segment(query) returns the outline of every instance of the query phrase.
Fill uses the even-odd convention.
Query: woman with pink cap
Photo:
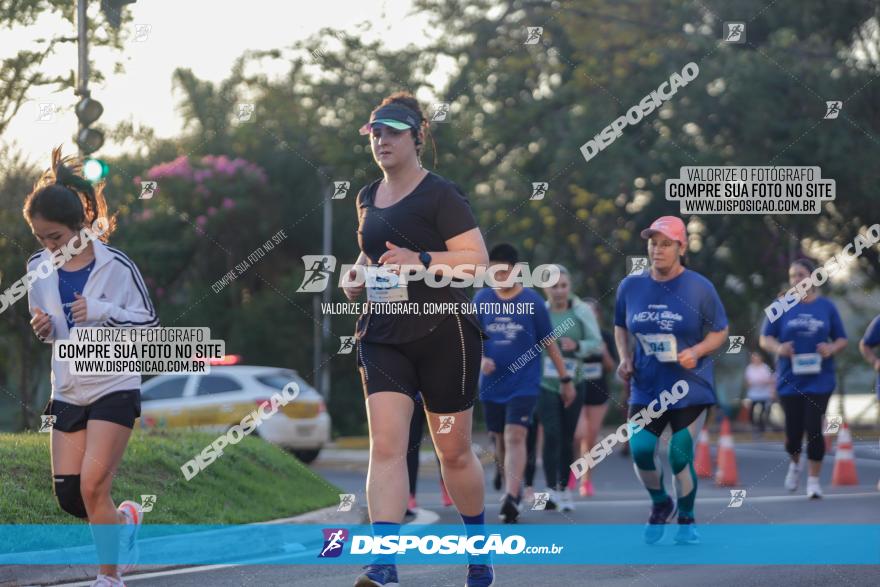
[[[695,440],[704,423],[707,408],[716,402],[711,354],[725,342],[728,322],[723,305],[713,285],[705,277],[685,267],[683,261],[687,248],[687,236],[684,222],[679,217],[665,216],[654,221],[640,236],[648,240],[649,271],[624,278],[618,288],[615,311],[615,339],[620,358],[618,374],[631,385],[629,404],[631,452],[636,472],[652,499],[652,510],[645,532],[645,541],[651,545],[662,538],[665,525],[678,514],[678,530],[674,542],[681,544],[692,544],[700,541],[695,529],[694,506],[698,481],[693,466]],[[665,491],[661,466],[657,461],[658,439],[668,424],[673,429],[668,451],[671,468],[678,485],[675,502]],[[635,344],[630,344],[630,333],[635,339]],[[670,391],[675,402],[669,401]]]

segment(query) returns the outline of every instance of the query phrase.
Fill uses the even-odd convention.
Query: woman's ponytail
[[[48,221],[62,224],[76,232],[85,226],[90,227],[100,218],[105,218],[108,229],[99,237],[105,243],[116,227],[116,217],[109,215],[103,192],[104,183],[94,185],[80,175],[81,165],[73,156],[63,157],[60,146],[52,150],[51,168],[45,171],[35,184],[33,190],[26,198],[23,209],[24,218],[30,223],[33,218],[40,217]]]

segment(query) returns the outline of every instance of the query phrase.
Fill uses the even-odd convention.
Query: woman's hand
[[[495,371],[496,366],[494,360],[488,357],[483,357],[481,361],[481,371],[484,375],[488,375]]]
[[[816,345],[816,351],[823,359],[831,357],[834,353],[834,346],[832,343],[824,342]]]
[[[562,401],[565,408],[569,407],[572,404],[576,397],[576,394],[574,385],[570,380],[568,383],[564,383],[560,384],[560,389]]]
[[[362,280],[359,285],[344,286],[343,290],[346,297],[349,301],[354,301],[362,295],[365,289],[364,281]],[[353,268],[349,270],[348,277],[348,281],[352,282],[357,279],[358,273],[356,269]]]
[[[559,341],[562,352],[570,352],[575,351],[578,347],[576,341],[568,337],[561,337]]]
[[[419,254],[409,249],[398,246],[386,240],[386,247],[389,249],[379,257],[378,263],[384,265],[388,265],[409,266],[422,264],[419,258]]]
[[[52,322],[50,316],[37,307],[33,307],[31,311],[33,315],[32,319],[30,323],[36,336],[41,339],[48,337],[52,331]]]
[[[621,380],[625,382],[629,382],[633,374],[633,367],[632,360],[628,358],[621,360],[621,361],[617,369],[617,373]]]
[[[686,369],[694,369],[698,363],[699,357],[696,351],[695,352],[692,347],[682,350],[677,357],[678,361],[681,366]]]
[[[71,311],[74,324],[81,324],[86,322],[87,318],[87,299],[83,297],[77,292],[75,293],[76,301],[71,306]]]
[[[789,341],[790,342],[781,343],[777,346],[776,351],[776,355],[780,357],[792,357],[794,354],[793,343]]]

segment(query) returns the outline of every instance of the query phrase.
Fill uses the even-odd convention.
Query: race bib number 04
[[[821,372],[822,364],[822,357],[817,353],[806,353],[804,354],[795,354],[792,358],[792,372],[796,375],[803,375],[816,374]]]
[[[559,375],[555,366],[550,357],[544,357],[544,369],[543,376],[551,378],[559,378]],[[574,377],[577,366],[577,360],[569,359],[564,358],[563,360],[567,372],[569,376]]]
[[[659,362],[677,362],[677,347],[675,335],[668,333],[661,334],[636,334],[646,355],[655,356]]]
[[[378,303],[389,302],[408,301],[408,291],[406,285],[401,283],[398,275],[381,266],[365,266],[365,280],[368,301]]]

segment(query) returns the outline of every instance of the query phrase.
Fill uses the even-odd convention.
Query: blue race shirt
[[[84,287],[95,264],[94,259],[89,265],[77,270],[69,271],[58,269],[59,283],[59,292],[67,324],[69,329],[73,328],[74,324],[71,308],[72,304],[76,301],[76,293],[82,294]]]
[[[863,339],[864,344],[869,347],[875,347],[880,345],[880,315],[876,316],[868,326]],[[880,398],[880,373],[878,373],[876,384],[876,392]]]
[[[653,279],[649,273],[625,277],[618,288],[615,309],[615,325],[625,328],[636,338],[634,354],[634,372],[629,403],[633,405],[645,405],[658,398],[661,391],[668,390],[679,380],[685,380],[689,386],[688,394],[669,408],[674,409],[716,403],[713,361],[708,355],[700,358],[695,369],[685,369],[677,361],[677,353],[701,342],[708,332],[722,331],[728,324],[724,307],[713,285],[705,277],[686,268],[683,273],[672,280],[660,282]]]
[[[513,298],[503,301],[490,287],[478,291],[473,300],[482,328],[489,338],[484,343],[484,356],[493,359],[495,363],[495,371],[489,375],[480,375],[480,396],[481,400],[503,403],[517,396],[539,395],[542,372],[541,346],[535,346],[552,331],[551,321],[543,298],[533,290],[525,288]],[[501,311],[497,313],[482,311],[480,304],[501,304]]]
[[[766,317],[762,327],[762,335],[775,337],[780,343],[793,342],[795,358],[779,357],[776,365],[777,377],[777,390],[780,396],[794,395],[799,392],[806,394],[825,394],[833,392],[836,386],[835,370],[833,357],[822,359],[816,355],[816,348],[819,343],[832,341],[846,336],[843,324],[835,305],[828,299],[820,296],[810,303],[802,301],[771,323]],[[801,365],[802,372],[796,375],[793,360]]]

